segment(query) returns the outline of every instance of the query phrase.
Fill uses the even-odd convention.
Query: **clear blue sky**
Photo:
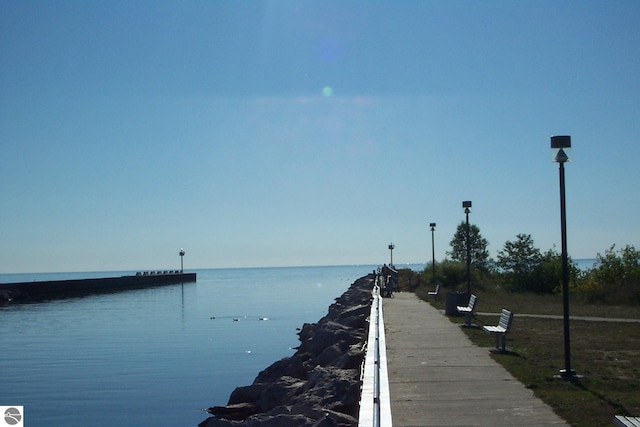
[[[471,219],[487,240],[492,256],[519,233],[530,234],[541,251],[560,246],[558,165],[551,162],[550,135],[572,135],[571,163],[566,164],[569,253],[574,258],[593,258],[613,244],[640,246],[640,140],[640,1],[167,1],[4,1],[0,2],[0,273],[178,268],[180,247],[186,249],[185,268],[351,264],[380,264],[389,260],[388,243],[395,242],[395,264],[429,261],[431,257],[430,222],[436,222],[436,259],[443,259],[458,223],[464,219],[461,201],[473,200]]]

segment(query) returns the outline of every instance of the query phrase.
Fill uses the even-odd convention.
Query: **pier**
[[[0,301],[7,303],[31,302],[89,295],[93,294],[106,293],[184,283],[196,282],[196,273],[186,273],[179,271],[155,271],[153,272],[140,272],[135,275],[105,278],[25,282],[0,284]]]

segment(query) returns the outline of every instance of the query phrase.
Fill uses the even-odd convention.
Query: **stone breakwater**
[[[213,416],[200,423],[199,427],[262,426],[278,427],[307,426],[321,427],[342,426],[357,426],[361,390],[361,372],[369,326],[368,320],[372,298],[374,275],[368,275],[357,280],[329,307],[328,314],[316,323],[303,325],[298,335],[301,342],[293,356],[283,358],[259,373],[252,385],[239,387],[233,391],[226,406],[214,406],[207,410]]]
[[[159,272],[155,274],[144,274],[140,273],[136,275],[115,277],[82,279],[25,282],[0,284],[0,303],[14,303],[39,301],[75,297],[105,293],[109,293],[160,286],[196,282],[196,273],[168,272]]]

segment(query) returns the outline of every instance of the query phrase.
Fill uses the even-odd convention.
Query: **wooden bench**
[[[614,417],[614,421],[615,425],[621,427],[640,427],[640,418],[638,417],[631,417],[618,415]]]
[[[440,284],[438,284],[435,289],[435,291],[428,291],[428,296],[433,296],[435,301],[438,301],[439,298]]]
[[[466,307],[460,306],[456,307],[459,313],[464,313],[465,317],[465,325],[468,327],[472,326],[471,325],[471,321],[473,313],[475,309],[475,306],[477,302],[477,296],[472,294],[470,297],[468,305]]]
[[[484,331],[491,334],[495,336],[496,347],[500,352],[505,352],[506,348],[506,335],[509,331],[513,320],[513,314],[510,310],[502,309],[498,325],[496,326],[483,326]]]

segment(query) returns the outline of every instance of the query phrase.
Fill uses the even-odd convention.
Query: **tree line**
[[[474,286],[486,287],[491,286],[511,292],[532,292],[542,294],[561,293],[562,279],[562,264],[561,255],[554,247],[544,252],[537,248],[531,234],[517,234],[514,241],[507,241],[494,259],[489,256],[488,242],[482,235],[478,226],[469,224],[469,247],[471,266],[471,280]],[[582,298],[587,302],[595,302],[625,304],[640,304],[640,252],[632,244],[619,249],[613,245],[602,254],[598,253],[593,267],[582,271],[569,257],[569,284],[571,293]],[[455,289],[459,284],[466,283],[466,268],[467,252],[466,223],[460,222],[450,243],[451,249],[444,261],[435,263],[435,278],[433,274],[433,266],[430,262],[420,274],[405,281],[404,286],[412,290],[421,285],[429,285],[434,286],[439,283],[446,288]]]

